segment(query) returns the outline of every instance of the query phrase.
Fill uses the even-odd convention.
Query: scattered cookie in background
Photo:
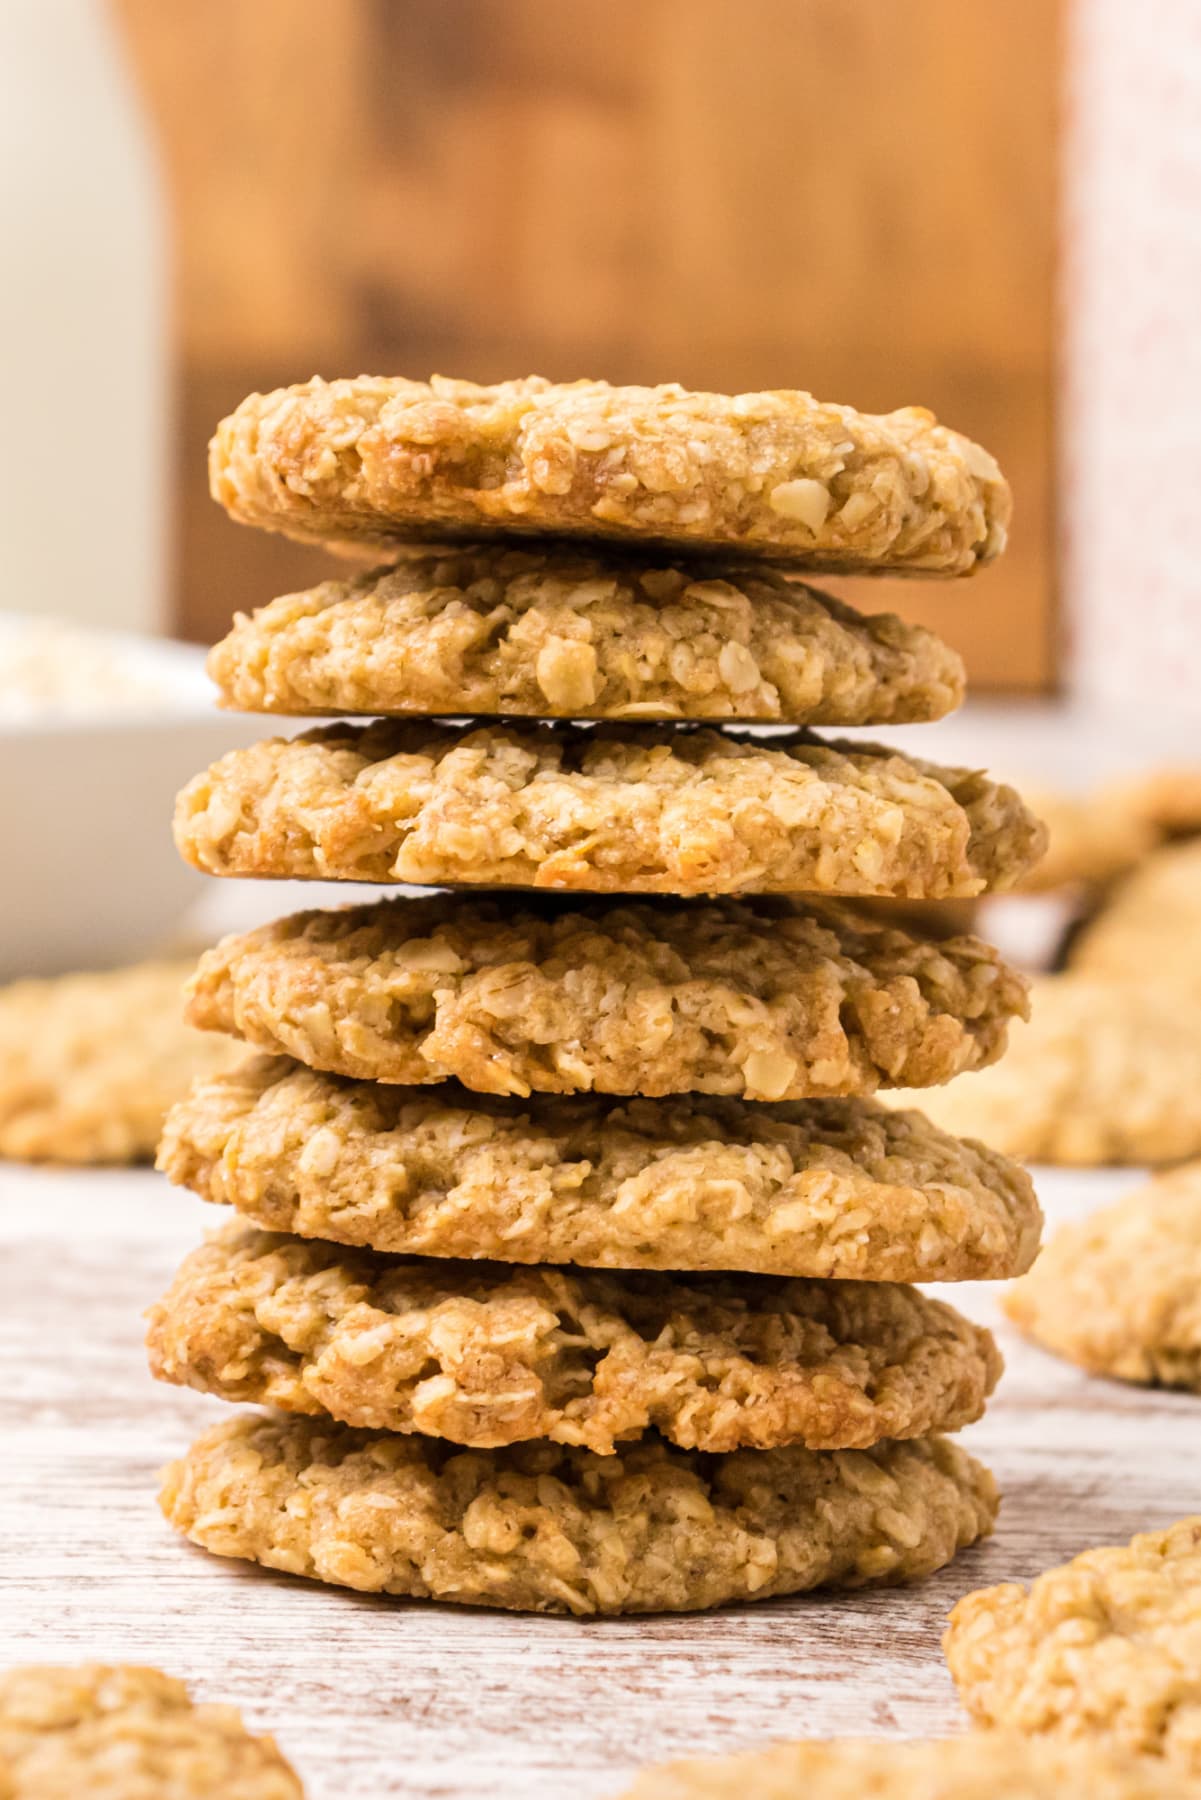
[[[1194,763],[1169,764],[1153,767],[1136,776],[1109,783],[1097,794],[1098,806],[1125,815],[1149,826],[1161,840],[1201,835],[1201,761]]]
[[[1013,1321],[1035,1341],[1089,1371],[1134,1382],[1201,1391],[1201,1163],[1192,1163],[1159,1177],[1080,1222],[1063,1227],[1050,1239],[1031,1273],[1005,1290],[1000,1303]]]
[[[104,972],[20,981],[0,990],[0,1158],[81,1165],[126,1164],[153,1158],[166,1110],[186,1093],[194,1077],[219,1073],[238,1060],[225,1039],[190,1027],[183,1019],[183,989],[196,964],[193,960],[148,963]]]
[[[1039,1737],[1050,1735],[1159,1756],[1191,1778],[1201,1777],[1201,1517],[1191,1517],[1163,1530],[1137,1536],[1127,1545],[1094,1548],[1038,1577],[1029,1588],[1011,1582],[968,1594],[954,1608],[944,1640],[946,1659],[964,1704],[979,1722]]]
[[[149,1667],[89,1665],[75,1667],[46,1665],[15,1668],[0,1674],[0,1794],[11,1800],[183,1800],[304,1800],[301,1782],[270,1736],[250,1734],[233,1706],[193,1704],[183,1683]]]
[[[1069,950],[1069,966],[1091,974],[1137,981],[1158,981],[1170,989],[1181,1006],[1191,1006],[1201,1014],[1201,842],[1185,841],[1157,850],[1121,882],[1097,916],[1082,929]]]
[[[934,1122],[948,1132],[985,1141],[992,1149],[1030,1161],[1076,1166],[1166,1164],[1201,1155],[1201,1006],[1185,1002],[1162,985],[1070,973],[1036,978],[1031,991],[1031,1021],[1011,1027],[1009,1052],[1002,1063],[927,1093],[884,1095],[889,1104],[920,1104]]]
[[[1018,1735],[1000,1732],[981,1732],[941,1741],[841,1740],[783,1743],[755,1752],[719,1759],[678,1762],[645,1769],[622,1800],[846,1800],[1068,1800],[1185,1800],[1192,1787],[1157,1759],[1089,1743],[1034,1744]]]

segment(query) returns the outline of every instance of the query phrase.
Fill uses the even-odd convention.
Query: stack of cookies
[[[937,1084],[996,1059],[1025,984],[974,938],[917,939],[874,903],[953,901],[1014,883],[1041,852],[1041,830],[1014,793],[985,779],[809,729],[934,719],[959,703],[963,669],[945,644],[892,616],[865,617],[791,578],[807,567],[964,575],[1003,546],[1009,494],[991,457],[918,409],[872,418],[795,393],[722,396],[528,380],[493,388],[364,378],[250,397],[212,444],[213,491],[237,519],[392,560],[241,617],[209,663],[224,704],[246,711],[349,719],[228,755],[182,793],[176,821],[182,854],[210,874],[393,883],[435,890],[285,918],[210,951],[191,986],[191,1022],[241,1037],[259,1053],[234,1072],[200,1083],[169,1119],[159,1163],[175,1181],[241,1215],[188,1259],[150,1321],[151,1364],[159,1377],[275,1410],[222,1422],[168,1472],[162,1505],[173,1523],[208,1550],[358,1589],[574,1614],[698,1608],[834,1585],[895,1582],[930,1573],[991,1528],[997,1498],[990,1475],[944,1435],[978,1416],[1000,1370],[990,1335],[906,1283],[1014,1276],[1032,1262],[1041,1221],[1028,1179],[1014,1164],[871,1098],[877,1088]]]

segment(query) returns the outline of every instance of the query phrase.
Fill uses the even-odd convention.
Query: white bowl
[[[143,691],[123,702],[119,712],[74,697],[69,707],[6,720],[0,713],[0,979],[114,965],[157,953],[171,938],[204,887],[204,879],[183,864],[171,840],[171,814],[176,791],[224,751],[272,733],[264,720],[216,712],[203,670],[203,653],[183,644],[114,636],[103,641]]]

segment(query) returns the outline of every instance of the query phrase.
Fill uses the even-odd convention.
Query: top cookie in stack
[[[869,1098],[880,1087],[936,1083],[996,1059],[1025,986],[974,938],[920,941],[855,909],[857,897],[939,901],[1012,885],[1041,853],[1041,829],[1008,787],[810,729],[938,718],[962,698],[960,661],[931,634],[891,616],[865,617],[792,579],[792,568],[964,574],[1003,547],[1009,494],[991,457],[917,408],[873,418],[796,393],[720,397],[679,390],[358,379],[250,397],[212,444],[213,491],[237,518],[337,546],[390,549],[388,567],[276,601],[236,625],[209,660],[224,705],[261,712],[356,718],[230,754],[184,790],[175,826],[182,853],[207,872],[472,888],[303,915],[219,945],[193,983],[191,1018],[275,1054],[198,1087],[170,1118],[160,1160],[173,1178],[244,1215],[186,1262],[151,1321],[151,1362],[160,1377],[312,1418],[247,1418],[208,1434],[167,1477],[167,1514],[208,1548],[356,1587],[581,1614],[674,1608],[929,1572],[990,1527],[996,1497],[988,1474],[938,1434],[978,1416],[1000,1366],[989,1335],[902,1282],[1018,1274],[1037,1248],[1038,1206],[1020,1169]]]

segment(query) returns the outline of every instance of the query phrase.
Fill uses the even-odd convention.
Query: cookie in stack
[[[996,1059],[1025,984],[973,937],[923,941],[855,907],[855,899],[964,899],[1017,880],[1041,850],[1041,829],[1007,787],[810,729],[936,719],[962,698],[960,661],[931,634],[891,616],[866,617],[790,578],[805,567],[963,574],[1002,548],[1009,495],[991,457],[918,409],[872,418],[795,393],[725,397],[659,389],[361,379],[250,397],[220,428],[211,450],[214,493],[238,519],[338,546],[388,551],[391,564],[240,616],[209,665],[227,707],[340,721],[226,756],[181,795],[175,830],[186,858],[211,874],[363,881],[448,889],[289,917],[209,952],[191,986],[192,1023],[241,1037],[258,1053],[233,1074],[200,1083],[169,1119],[159,1163],[175,1181],[241,1215],[187,1259],[149,1325],[154,1373],[271,1412],[240,1414],[206,1434],[166,1476],[167,1517],[206,1549],[363,1590],[577,1615],[696,1608],[832,1585],[901,1581],[933,1571],[992,1527],[992,1477],[944,1435],[978,1416],[1000,1370],[990,1335],[907,1283],[1014,1276],[1033,1260],[1041,1221],[1027,1176],[1010,1162],[871,1098],[878,1088],[935,1084]]]

